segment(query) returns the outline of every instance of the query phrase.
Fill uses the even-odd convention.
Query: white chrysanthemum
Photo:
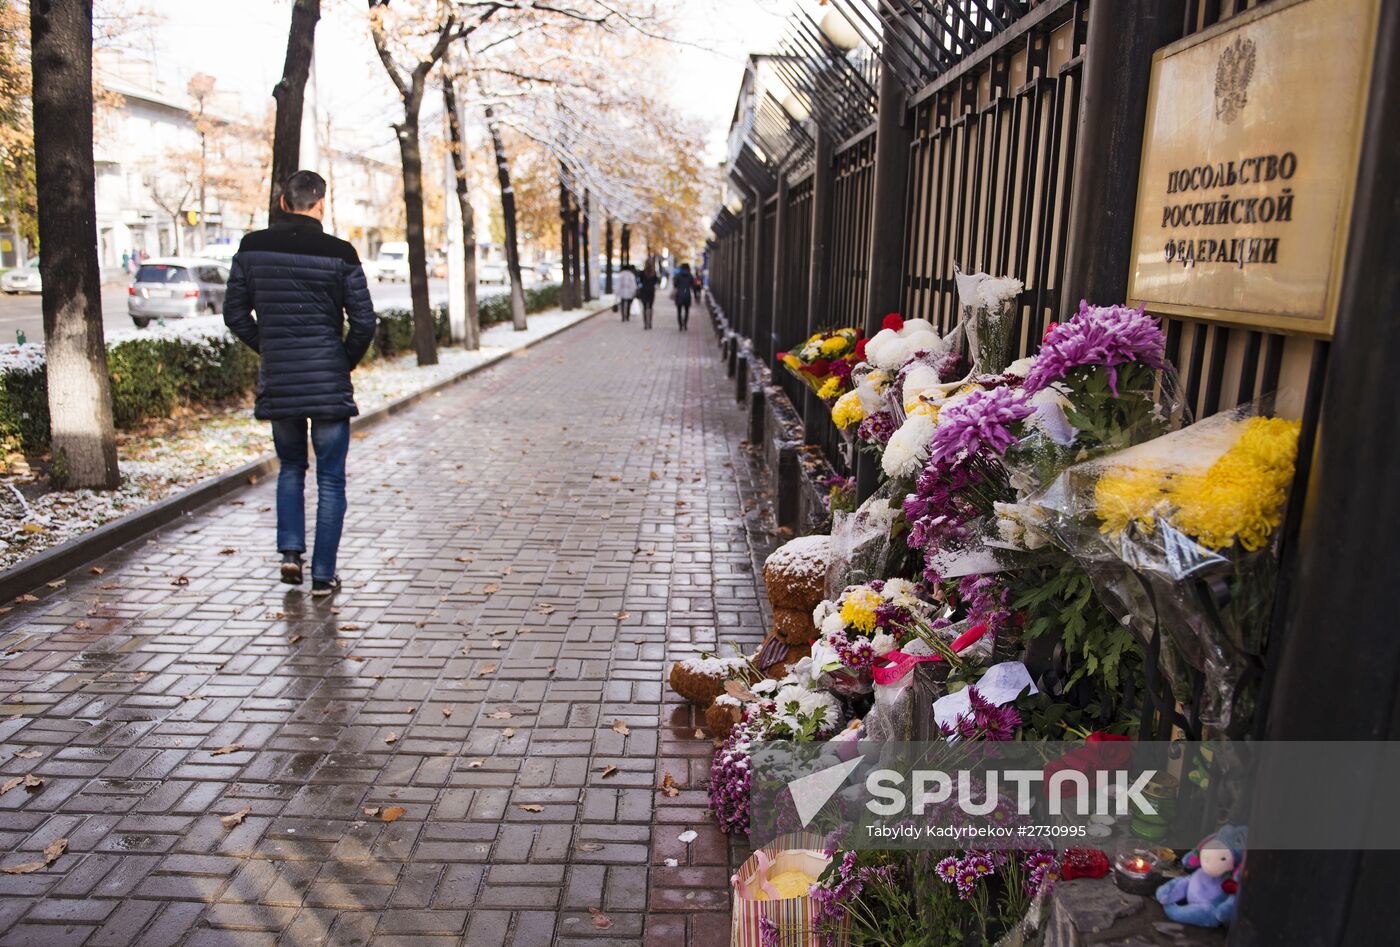
[[[833,636],[841,633],[844,629],[844,624],[840,616],[839,612],[831,612],[823,621],[820,626],[821,633],[826,636]]]
[[[899,598],[911,595],[914,589],[914,585],[911,581],[901,578],[892,578],[885,581],[882,591],[885,598],[890,601],[894,601]]]
[[[1011,375],[1021,378],[1026,378],[1036,361],[1036,356],[1032,355],[1015,360],[1005,369],[1004,374]]]
[[[871,649],[875,656],[882,656],[896,649],[896,641],[894,637],[884,632],[880,632],[871,639]]]
[[[933,420],[923,413],[908,417],[891,437],[885,449],[882,459],[882,467],[887,476],[894,478],[907,478],[916,475],[922,468],[928,456],[928,448],[936,427]]]
[[[822,626],[828,616],[837,610],[836,605],[829,600],[822,600],[814,609],[812,615],[813,624],[818,627]]]
[[[774,699],[777,705],[776,721],[799,731],[806,721],[816,718],[819,713],[823,730],[840,726],[842,719],[840,704],[834,696],[827,691],[811,690],[799,684],[791,684],[781,688]]]
[[[906,319],[902,325],[901,334],[906,335],[923,331],[936,332],[935,326],[930,321],[920,318]]]
[[[936,332],[929,330],[909,331],[907,323],[903,334],[911,354],[922,351],[938,355],[946,352],[947,346]]]

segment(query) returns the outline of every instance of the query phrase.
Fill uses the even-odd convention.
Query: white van
[[[394,281],[407,282],[409,278],[408,243],[403,241],[392,241],[381,244],[374,265],[374,278],[380,281]]]

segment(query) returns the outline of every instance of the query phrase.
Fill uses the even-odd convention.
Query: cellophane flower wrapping
[[[882,485],[852,513],[834,512],[831,536],[831,555],[826,584],[827,597],[835,600],[846,587],[895,574],[890,562],[904,553],[902,542],[891,535],[901,510],[890,501],[895,494],[896,485],[888,483]]]
[[[1017,303],[1023,284],[1019,280],[1008,277],[995,277],[985,273],[966,274],[955,272],[962,324],[965,330],[972,375],[1000,374],[1014,358]]]
[[[1203,723],[1226,731],[1248,710],[1249,695],[1241,691],[1241,683],[1261,654],[1274,597],[1278,535],[1294,473],[1299,423],[1261,413],[1268,405],[1257,403],[1216,415],[1144,443],[1070,467],[1029,503],[1045,512],[1046,525],[1084,566],[1103,602],[1145,642],[1159,632],[1172,649],[1166,668],[1179,697],[1190,687],[1177,660],[1205,675],[1199,715]]]

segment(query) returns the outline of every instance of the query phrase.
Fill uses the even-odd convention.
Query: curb
[[[275,454],[267,454],[251,462],[199,482],[181,492],[105,524],[89,532],[54,546],[0,573],[0,602],[10,601],[204,507],[218,502],[278,469]],[[420,390],[351,420],[352,431],[368,428],[463,380],[611,310],[611,305],[589,312],[576,321],[548,332],[518,348],[503,352]]]

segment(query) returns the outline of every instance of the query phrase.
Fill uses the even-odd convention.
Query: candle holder
[[[1118,888],[1127,893],[1151,897],[1162,881],[1162,875],[1160,870],[1161,860],[1154,852],[1144,849],[1134,849],[1119,854],[1114,858],[1113,879]]]

